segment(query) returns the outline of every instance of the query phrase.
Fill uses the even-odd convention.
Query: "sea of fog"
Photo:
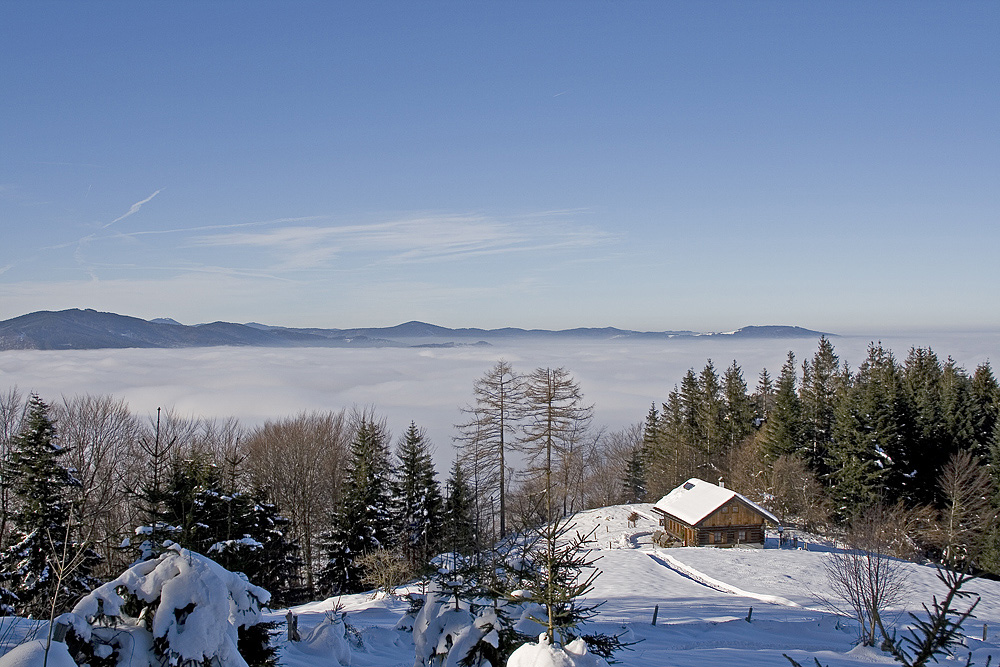
[[[447,467],[455,425],[464,419],[459,408],[472,401],[472,384],[501,357],[525,374],[538,367],[565,367],[579,382],[587,402],[595,404],[594,424],[616,429],[642,420],[652,402],[661,403],[689,367],[699,371],[710,357],[720,373],[735,360],[741,365],[746,382],[752,390],[763,367],[776,378],[789,350],[794,352],[799,363],[815,352],[817,340],[699,338],[661,341],[542,342],[499,344],[487,347],[346,349],[217,347],[213,348],[0,352],[0,392],[16,386],[23,392],[36,392],[49,402],[75,394],[108,394],[125,399],[137,414],[154,414],[157,407],[171,408],[183,415],[210,418],[235,417],[249,426],[307,411],[371,406],[386,417],[392,432],[401,433],[411,421],[424,428],[436,446],[438,467]],[[971,372],[981,362],[1000,359],[1000,333],[955,334],[929,333],[876,337],[902,361],[913,346],[930,347],[943,359],[949,355]],[[862,362],[873,336],[840,336],[832,338],[837,354],[854,369]]]

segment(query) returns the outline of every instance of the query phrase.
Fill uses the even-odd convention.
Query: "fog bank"
[[[776,377],[790,349],[800,363],[815,352],[817,340],[749,340],[709,338],[647,342],[536,342],[484,347],[348,349],[221,348],[60,351],[9,351],[0,353],[0,392],[15,385],[24,392],[36,392],[51,403],[62,395],[109,394],[125,399],[137,415],[154,414],[157,407],[172,408],[183,415],[209,418],[234,416],[248,427],[305,411],[371,406],[386,417],[394,435],[402,432],[411,420],[425,428],[437,448],[436,461],[441,469],[450,462],[454,425],[463,419],[459,408],[472,400],[472,383],[501,357],[525,374],[537,367],[566,367],[581,385],[586,401],[595,404],[594,424],[616,429],[643,419],[651,403],[660,404],[689,367],[699,371],[711,357],[719,373],[737,359],[752,390],[763,367]],[[1000,333],[954,334],[930,333],[881,337],[881,341],[902,361],[911,346],[932,347],[942,360],[949,355],[971,372],[979,363],[1000,358]],[[836,353],[854,369],[863,361],[872,336],[833,337]]]

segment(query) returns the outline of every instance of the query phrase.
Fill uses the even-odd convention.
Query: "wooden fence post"
[[[656,626],[658,613],[658,604],[654,606],[654,611],[651,624],[652,626]]]

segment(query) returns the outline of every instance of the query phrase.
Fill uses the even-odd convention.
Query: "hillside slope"
[[[593,533],[601,572],[590,599],[606,601],[593,625],[603,632],[623,632],[637,644],[616,656],[622,665],[638,667],[704,667],[711,664],[732,667],[788,667],[785,652],[803,664],[814,665],[813,658],[830,667],[897,663],[877,650],[855,646],[856,630],[850,620],[831,613],[818,600],[831,595],[822,566],[833,548],[806,538],[807,550],[682,548],[665,550],[653,546],[649,537],[658,527],[648,504],[609,507],[580,513],[574,518],[577,530]],[[401,600],[372,600],[366,594],[310,603],[294,609],[303,628],[318,624],[335,604],[342,604],[367,649],[354,651],[352,665],[380,667],[411,665],[414,659],[411,636],[393,628],[407,607]],[[978,580],[971,589],[983,596],[975,621],[965,629],[976,664],[983,665],[989,655],[1000,658],[1000,637],[995,630],[987,642],[981,641],[983,623],[1000,628],[1000,582]],[[894,620],[904,624],[906,610],[916,611],[940,589],[932,567],[906,563],[912,587],[905,608],[897,609]],[[283,646],[282,663],[288,667],[333,667],[305,645]],[[633,510],[641,517],[634,527],[626,519]],[[657,626],[651,625],[654,608],[658,606]],[[283,620],[283,610],[274,612],[274,620]],[[750,623],[745,620],[751,606],[753,610]]]

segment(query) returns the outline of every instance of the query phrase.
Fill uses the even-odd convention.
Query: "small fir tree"
[[[624,478],[622,480],[625,502],[632,503],[646,502],[647,494],[646,466],[642,447],[637,447],[631,454],[627,460]]]
[[[474,500],[463,468],[457,459],[453,464],[450,476],[446,484],[446,496],[443,519],[442,550],[458,554],[471,555],[476,549],[477,545],[474,516]]]
[[[265,489],[244,491],[225,488],[219,468],[200,455],[187,459],[175,459],[163,493],[164,501],[161,515],[164,525],[170,525],[175,542],[185,548],[210,557],[228,570],[242,572],[251,582],[268,590],[276,602],[295,600],[299,594],[297,573],[300,562],[297,543],[286,539],[285,530],[289,523],[274,504],[267,502]]]

